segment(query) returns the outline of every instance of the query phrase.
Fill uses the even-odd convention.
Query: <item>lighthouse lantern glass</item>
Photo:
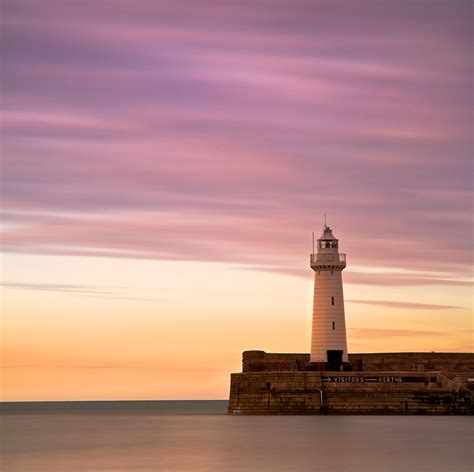
[[[337,240],[324,240],[320,241],[320,247],[321,249],[330,248],[338,248],[338,244]]]

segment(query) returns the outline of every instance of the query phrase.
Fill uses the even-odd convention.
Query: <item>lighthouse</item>
[[[321,363],[327,370],[339,370],[342,364],[348,362],[347,344],[342,277],[342,272],[346,266],[346,255],[339,252],[338,241],[334,236],[330,227],[324,225],[322,236],[317,241],[317,252],[314,252],[314,235],[313,239],[313,252],[310,256],[310,266],[315,271],[311,350],[310,362]]]

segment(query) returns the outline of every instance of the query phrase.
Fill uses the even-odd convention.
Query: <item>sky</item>
[[[2,400],[173,399],[227,398],[231,372],[240,372],[242,350],[259,349],[269,352],[310,352],[313,271],[309,267],[312,231],[320,236],[325,214],[349,261],[343,275],[349,352],[438,351],[457,352],[472,351],[472,126],[471,104],[472,4],[466,0],[248,1],[3,0],[2,5],[1,153],[2,333]]]

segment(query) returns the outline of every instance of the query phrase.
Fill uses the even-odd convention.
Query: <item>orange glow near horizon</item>
[[[250,270],[243,266],[210,263],[130,260],[120,259],[6,255],[4,261],[7,273],[16,284],[3,286],[2,397],[3,401],[106,399],[208,399],[227,398],[230,372],[240,371],[242,350],[259,349],[269,352],[309,352],[312,293],[311,271],[308,278]],[[449,288],[440,294],[439,289],[426,287],[421,296],[419,287],[380,287],[346,284],[345,289],[349,352],[432,351],[469,351],[471,347],[469,287]],[[411,306],[385,306],[383,300],[417,300]],[[25,275],[36,278],[46,268],[41,286],[29,285]],[[381,305],[365,304],[366,299],[381,300]],[[87,288],[79,283],[89,273]]]

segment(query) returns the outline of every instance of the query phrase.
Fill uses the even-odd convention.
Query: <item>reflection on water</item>
[[[468,417],[417,417],[349,416],[237,417],[225,415],[226,402],[155,402],[147,404],[115,402],[115,405],[97,404],[90,409],[80,405],[73,410],[52,407],[22,412],[1,413],[2,472],[33,471],[50,472],[119,471],[328,471],[472,471],[472,419]]]

